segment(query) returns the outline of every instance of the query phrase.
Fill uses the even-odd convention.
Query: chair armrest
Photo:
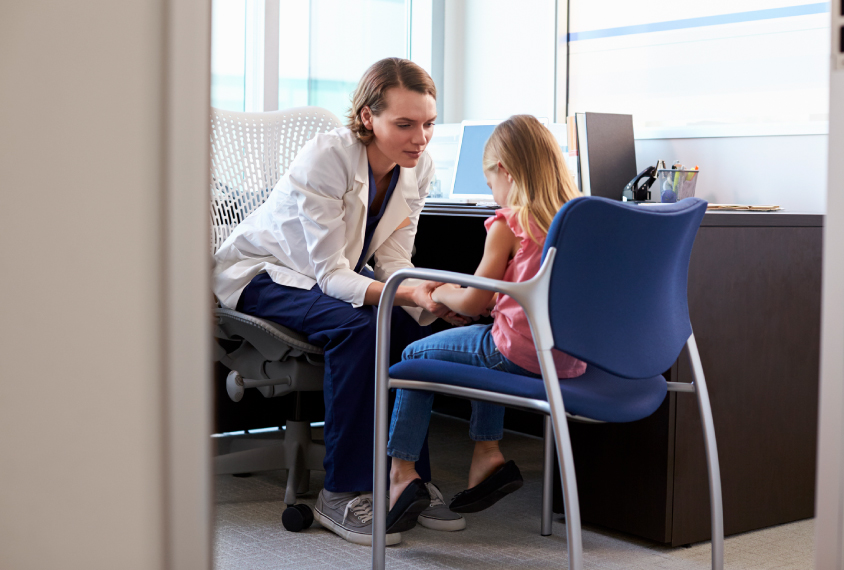
[[[406,279],[413,278],[448,283],[452,283],[506,294],[515,300],[524,309],[529,321],[537,352],[550,350],[553,346],[553,334],[547,318],[537,322],[534,316],[547,305],[549,280],[546,276],[552,266],[557,250],[552,247],[546,254],[545,258],[537,274],[528,281],[518,282],[510,282],[449,271],[420,268],[407,268],[401,269],[392,274],[385,284],[379,302],[376,333],[376,380],[380,377],[387,378],[391,318],[392,310],[399,285]]]
[[[531,286],[531,282],[514,283],[450,271],[420,268],[406,268],[397,271],[389,277],[383,289],[379,302],[376,335],[376,369],[383,364],[385,371],[388,367],[390,330],[391,323],[390,317],[399,285],[405,280],[411,278],[455,284],[502,293],[513,296],[517,301],[523,296],[519,294]]]
[[[454,284],[508,294],[517,294],[524,288],[522,283],[516,283],[475,276],[456,272],[432,269],[418,268],[406,268],[395,272],[387,281],[383,290],[379,303],[379,307],[386,303],[392,308],[397,290],[401,282],[407,279],[419,279]]]

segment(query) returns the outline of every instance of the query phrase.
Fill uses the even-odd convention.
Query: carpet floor
[[[542,442],[538,439],[507,432],[501,446],[506,458],[516,460],[526,481],[523,488],[484,512],[466,515],[467,529],[455,533],[437,532],[419,526],[403,534],[401,544],[387,549],[387,568],[399,570],[448,569],[553,569],[568,568],[564,518],[555,515],[552,537],[540,537]],[[216,476],[216,498],[214,563],[216,570],[337,569],[364,569],[370,567],[371,549],[351,544],[316,524],[301,533],[286,532],[281,523],[286,472],[276,471],[243,478]],[[588,525],[583,528],[584,567],[591,570],[694,570],[710,568],[710,543],[674,548]],[[812,519],[728,537],[725,542],[725,567],[730,570],[781,569],[808,570],[814,567]],[[467,422],[435,414],[429,435],[433,477],[447,499],[465,487],[472,448]],[[323,472],[312,472],[310,492],[299,499],[312,507],[322,483]]]

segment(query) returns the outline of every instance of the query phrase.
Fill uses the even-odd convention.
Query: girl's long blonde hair
[[[496,169],[499,161],[513,178],[513,185],[508,197],[508,204],[501,204],[516,211],[518,222],[532,240],[539,245],[540,241],[531,230],[531,217],[545,237],[555,215],[564,203],[580,195],[567,169],[562,151],[553,134],[532,115],[514,115],[497,126],[487,142],[483,153],[483,167],[485,171]]]

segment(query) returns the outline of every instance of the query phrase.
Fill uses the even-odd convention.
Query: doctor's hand
[[[438,317],[455,326],[463,326],[471,323],[475,319],[456,313],[443,304],[433,300],[433,292],[441,286],[447,286],[440,282],[426,281],[416,286],[414,293],[414,299],[418,305]]]
[[[440,303],[435,302],[432,298],[432,292],[443,283],[429,281],[425,281],[414,287],[412,298],[416,305],[440,318],[443,318],[452,311],[446,306]]]

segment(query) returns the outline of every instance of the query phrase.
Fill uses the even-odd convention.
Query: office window
[[[245,60],[246,0],[215,0],[212,5],[211,85],[211,107],[243,112],[245,104]]]
[[[828,123],[829,3],[800,0],[730,0],[698,1],[642,0],[638,2],[569,0],[568,45],[568,113],[588,111],[633,114],[637,138],[658,138],[826,133]],[[560,47],[564,55],[566,43],[560,42]]]
[[[342,119],[349,107],[350,96],[364,71],[374,62],[385,57],[407,57],[407,0],[360,0],[353,2],[346,0],[289,0],[282,3],[280,11],[279,108],[307,105],[314,105],[326,108]]]
[[[212,106],[232,110],[259,111],[311,105],[327,108],[341,118],[347,112],[351,94],[364,71],[375,61],[389,56],[408,57],[408,28],[410,0],[252,0],[214,0],[212,4]],[[278,81],[278,101],[264,101],[264,84]],[[278,40],[278,69],[268,69],[274,59],[265,56]],[[271,8],[278,7],[278,27],[267,26],[266,14],[275,14]]]

